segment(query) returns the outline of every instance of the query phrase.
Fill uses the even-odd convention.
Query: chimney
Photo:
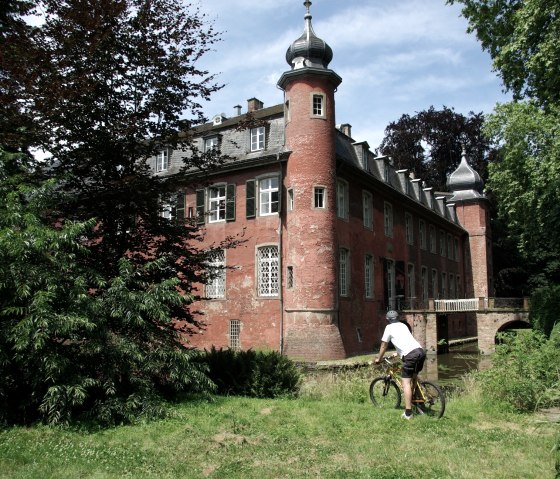
[[[350,124],[346,123],[347,124],[341,124],[339,129],[342,133],[351,138],[351,128],[352,128]]]
[[[253,112],[259,110],[263,108],[263,102],[254,97],[252,98],[247,100],[248,102],[248,113]]]
[[[241,114],[241,109],[242,109],[241,105],[237,105],[233,107],[235,109],[236,115],[236,116],[240,116]]]

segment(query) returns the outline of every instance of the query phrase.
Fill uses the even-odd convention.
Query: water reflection
[[[461,345],[451,346],[448,353],[437,355],[429,355],[426,359],[424,369],[421,374],[423,378],[443,385],[457,382],[463,375],[471,371],[485,369],[490,366],[490,356],[480,355],[478,351],[475,343],[467,343]]]

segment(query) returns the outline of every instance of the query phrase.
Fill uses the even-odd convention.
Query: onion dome
[[[454,172],[449,175],[447,182],[447,187],[454,195],[451,201],[456,201],[464,199],[484,198],[483,189],[484,184],[480,176],[468,163],[465,150],[463,146],[462,157],[460,164]]]
[[[331,47],[324,41],[316,36],[313,30],[311,22],[312,17],[309,10],[312,2],[307,0],[303,3],[307,10],[304,17],[305,21],[305,26],[303,34],[293,42],[286,52],[286,60],[293,69],[301,68],[309,66],[323,68],[327,68],[333,57],[333,53]]]

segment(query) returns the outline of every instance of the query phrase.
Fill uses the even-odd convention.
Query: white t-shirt
[[[414,338],[405,324],[400,322],[387,324],[383,334],[382,341],[387,343],[392,342],[398,353],[401,358],[417,348],[422,348],[419,342]]]

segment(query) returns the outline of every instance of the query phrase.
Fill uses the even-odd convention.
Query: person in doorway
[[[418,341],[414,338],[409,329],[403,322],[399,321],[399,314],[395,311],[387,311],[386,318],[389,324],[385,327],[378,357],[375,361],[376,365],[380,363],[386,353],[389,343],[393,344],[397,351],[394,356],[400,356],[403,362],[402,369],[402,382],[405,401],[405,411],[401,417],[408,420],[412,418],[412,379],[422,370],[426,356],[425,352]]]

